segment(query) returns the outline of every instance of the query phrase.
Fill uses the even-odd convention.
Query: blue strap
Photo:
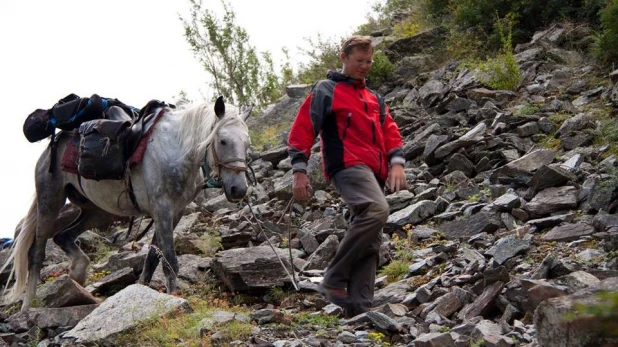
[[[218,180],[214,179],[210,174],[211,171],[207,161],[207,156],[205,156],[203,166],[202,164],[202,169],[204,174],[205,180],[205,187],[203,188],[222,188],[222,183]]]

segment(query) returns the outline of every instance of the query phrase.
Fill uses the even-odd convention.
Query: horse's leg
[[[114,220],[114,216],[105,211],[98,208],[91,204],[87,208],[83,206],[77,219],[59,233],[54,236],[53,240],[67,255],[71,260],[69,272],[69,276],[81,285],[85,284],[87,272],[87,268],[90,262],[88,257],[77,245],[75,241],[80,234],[87,230],[98,227],[110,224]]]
[[[139,283],[145,285],[149,284],[156,269],[159,263],[160,257],[159,253],[157,251],[159,248],[159,244],[157,240],[157,229],[155,229],[155,233],[152,240],[150,249],[146,259],[142,273],[140,277]],[[183,214],[180,214],[174,218],[172,232],[178,224]],[[165,268],[169,266],[164,262],[164,274],[165,272]],[[179,272],[175,269],[175,273]],[[173,242],[172,244],[172,250],[173,248]],[[172,233],[172,239],[173,237],[173,232]]]
[[[36,293],[36,288],[40,279],[40,273],[43,262],[45,258],[45,248],[48,239],[52,237],[55,231],[54,224],[59,213],[65,202],[66,198],[61,183],[51,180],[48,182],[37,182],[37,192],[38,210],[37,227],[34,242],[29,251],[28,276],[26,291],[22,305],[22,311],[26,311],[30,308]]]
[[[149,284],[156,269],[159,263],[159,257],[156,251],[156,247],[158,247],[156,240],[156,235],[157,231],[155,230],[149,251],[143,267],[143,270],[140,276],[139,283],[145,285]]]

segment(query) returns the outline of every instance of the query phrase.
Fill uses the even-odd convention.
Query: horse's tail
[[[37,226],[37,221],[38,207],[36,194],[27,215],[22,221],[20,231],[11,247],[10,254],[5,263],[0,270],[0,273],[4,271],[9,264],[13,261],[13,266],[5,287],[5,293],[13,276],[15,276],[15,283],[10,292],[6,297],[7,303],[12,303],[18,300],[27,285],[28,269],[28,253],[30,248],[33,243],[35,237]]]

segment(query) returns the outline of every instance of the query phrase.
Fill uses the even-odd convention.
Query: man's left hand
[[[404,170],[403,166],[399,164],[396,164],[391,167],[389,174],[389,177],[388,181],[390,190],[397,193],[401,190],[406,189],[406,179]]]

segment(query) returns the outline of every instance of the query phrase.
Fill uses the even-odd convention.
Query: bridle
[[[246,158],[231,158],[225,161],[220,161],[215,148],[216,141],[213,141],[209,147],[212,153],[214,161],[214,166],[217,172],[212,176],[210,166],[208,163],[208,152],[204,158],[204,162],[202,166],[202,170],[204,174],[205,180],[203,189],[208,188],[222,188],[223,186],[220,175],[221,168],[229,169],[237,173],[245,172],[247,178],[251,185],[255,185],[256,183],[255,173],[252,167],[250,166],[251,160]],[[241,165],[229,165],[233,163],[241,163]]]

